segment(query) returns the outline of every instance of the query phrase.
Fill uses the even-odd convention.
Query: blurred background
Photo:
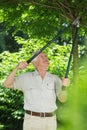
[[[20,61],[24,61],[28,60],[31,56],[33,51],[41,48],[56,37],[54,36],[59,37],[49,45],[44,51],[47,55],[49,59],[50,63],[48,71],[59,76],[60,78],[65,76],[66,71],[72,48],[74,39],[76,37],[73,54],[72,55],[72,59],[70,65],[68,76],[71,82],[69,87],[67,91],[68,91],[68,97],[67,102],[63,104],[57,101],[58,106],[57,115],[58,130],[87,130],[87,101],[86,102],[87,96],[87,78],[86,80],[87,74],[87,1],[73,0],[69,1],[69,0],[30,0],[0,0],[0,130],[22,130],[23,119],[24,115],[23,104],[23,93],[19,91],[15,91],[8,89],[4,88],[3,84],[5,79],[16,66]],[[31,63],[27,69],[22,71],[21,70],[15,75],[17,76],[22,73],[35,70]],[[81,18],[78,24],[79,26],[72,24],[73,22],[79,15]],[[78,34],[75,33],[78,27]]]

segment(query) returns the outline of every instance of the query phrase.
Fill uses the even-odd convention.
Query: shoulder
[[[61,80],[59,76],[48,72],[47,71],[47,75],[55,80]]]
[[[17,77],[19,77],[24,78],[33,76],[34,72],[26,72],[24,73],[23,73]]]

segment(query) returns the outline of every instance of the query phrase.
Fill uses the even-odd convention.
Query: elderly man
[[[56,119],[55,111],[57,108],[56,102],[56,98],[57,96],[60,101],[64,102],[66,97],[67,96],[62,93],[62,85],[66,86],[69,84],[69,80],[67,78],[63,78],[62,81],[58,76],[48,73],[47,70],[49,63],[47,56],[43,52],[39,54],[32,62],[36,69],[34,72],[28,72],[24,73],[17,77],[15,77],[16,72],[20,69],[24,69],[28,66],[27,62],[22,62],[17,65],[17,66],[11,73],[7,78],[4,83],[4,86],[7,88],[13,88],[14,90],[17,89],[22,91],[24,95],[24,107],[25,113],[23,126],[23,130],[56,130],[57,126]]]

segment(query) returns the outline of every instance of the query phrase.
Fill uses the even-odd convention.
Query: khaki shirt
[[[56,97],[61,93],[62,89],[62,83],[59,77],[55,75],[51,74],[47,72],[43,80],[42,79],[38,72],[36,71],[32,72],[28,72],[20,75],[21,76],[15,77],[14,84],[14,89],[17,89],[22,91],[24,95],[24,108],[25,110],[29,110],[37,112],[52,112],[56,110],[57,109],[56,102]]]

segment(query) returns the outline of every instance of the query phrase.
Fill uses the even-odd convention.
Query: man
[[[24,119],[23,130],[56,130],[57,126],[56,119],[55,110],[57,109],[56,102],[56,98],[57,96],[60,101],[64,102],[66,97],[67,96],[62,93],[62,85],[66,86],[69,84],[69,80],[67,78],[63,78],[62,81],[58,76],[48,73],[47,70],[49,63],[47,56],[42,51],[32,62],[33,64],[36,69],[34,72],[27,72],[17,77],[15,77],[16,72],[20,69],[24,69],[28,66],[27,62],[22,62],[17,65],[17,66],[11,73],[7,78],[4,83],[4,86],[8,88],[13,88],[14,90],[17,89],[22,91],[24,95],[24,106],[25,114]]]

